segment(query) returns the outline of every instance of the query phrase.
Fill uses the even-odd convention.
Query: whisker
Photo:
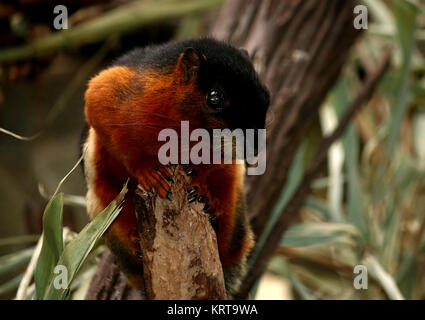
[[[275,112],[272,110],[271,109],[269,113],[271,117],[267,123],[266,121],[265,128],[268,128],[275,120]]]

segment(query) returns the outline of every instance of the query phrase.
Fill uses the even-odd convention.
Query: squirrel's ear
[[[190,81],[196,77],[200,68],[201,61],[199,56],[196,50],[192,48],[187,48],[184,53],[182,53],[179,59],[179,65],[183,71],[184,77],[186,81]]]

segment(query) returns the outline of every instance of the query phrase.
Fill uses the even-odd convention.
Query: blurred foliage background
[[[339,80],[322,106],[318,121],[299,149],[282,196],[283,204],[300,181],[319,137],[332,131],[348,103],[361,88],[365,75],[373,71],[383,47],[393,45],[392,65],[370,101],[355,117],[341,140],[334,144],[328,155],[327,166],[315,182],[313,192],[305,203],[299,218],[285,234],[275,255],[253,296],[260,299],[425,299],[425,2],[409,0],[364,0],[369,12],[369,27],[355,46]],[[19,4],[0,4],[0,77],[0,127],[23,136],[38,135],[28,142],[1,133],[0,143],[0,298],[14,297],[42,230],[42,215],[47,202],[59,182],[79,158],[79,136],[84,123],[83,96],[87,80],[123,52],[136,46],[205,34],[222,1],[200,0],[195,1],[183,0],[176,5],[176,0],[136,1],[145,15],[141,22],[128,21],[108,30],[133,1],[92,1],[62,1],[68,8],[70,28],[84,32],[86,27],[95,37],[88,40],[78,34],[70,40],[78,43],[70,48],[61,39],[51,40],[57,34],[52,25],[54,3],[45,1],[23,1]],[[87,222],[83,199],[85,188],[81,170],[77,169],[68,178],[61,189],[64,193],[63,224],[68,227],[64,237],[65,243],[73,239]],[[96,266],[95,258],[103,249],[99,246],[89,257],[72,287],[71,298],[82,298]],[[355,265],[365,265],[368,269],[368,290],[356,290],[353,285]],[[24,45],[35,41],[42,55],[37,56]],[[21,55],[22,59],[14,62],[13,56]],[[13,51],[7,49],[17,46],[22,49]]]

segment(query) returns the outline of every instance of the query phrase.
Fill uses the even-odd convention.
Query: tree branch
[[[246,184],[248,209],[256,239],[263,233],[265,226],[286,182],[289,169],[299,145],[311,126],[317,118],[319,107],[336,80],[353,44],[361,32],[353,27],[353,9],[360,2],[356,0],[296,0],[286,1],[264,0],[230,0],[223,6],[217,21],[212,29],[213,34],[219,38],[232,41],[235,45],[246,48],[253,56],[253,62],[262,79],[270,90],[271,99],[267,130],[267,170],[263,176],[248,176]],[[235,14],[244,18],[234,20]]]
[[[145,299],[145,296],[138,290],[128,287],[126,279],[116,264],[113,254],[107,249],[103,255],[99,264],[98,270],[91,282],[84,300],[136,300]]]
[[[158,1],[154,2],[144,1],[135,1],[117,8],[105,13],[99,17],[76,26],[69,29],[56,32],[36,40],[27,45],[7,48],[0,50],[0,63],[25,59],[41,56],[50,53],[66,48],[73,48],[105,40],[112,34],[125,34],[144,26],[158,22],[187,15],[204,12],[220,5],[223,0],[185,0],[181,1]]]
[[[218,252],[216,236],[206,214],[202,210],[202,206],[199,202],[189,203],[187,199],[187,191],[189,180],[183,169],[177,167],[172,178],[174,182],[171,187],[172,195],[172,200],[162,199],[151,193],[146,192],[139,188],[136,192],[136,213],[140,238],[140,246],[143,256],[143,268],[145,283],[146,295],[148,299],[226,299],[226,295],[223,272]]]

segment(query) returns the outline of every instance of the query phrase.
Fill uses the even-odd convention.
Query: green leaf
[[[63,242],[62,231],[63,225],[62,221],[63,217],[63,194],[61,193],[55,195],[48,204],[43,215],[43,244],[34,274],[36,286],[36,299],[43,299],[48,285],[51,280],[53,270],[56,265],[63,250]]]
[[[20,274],[18,275],[0,286],[0,296],[4,294],[8,293],[12,291],[16,291],[18,288],[23,276],[24,275]]]
[[[408,89],[410,74],[412,57],[415,45],[415,37],[417,18],[417,8],[413,5],[405,1],[393,0],[392,2],[394,9],[395,18],[397,29],[399,42],[401,47],[403,59],[399,83],[396,84],[398,89],[395,104],[393,108],[394,115],[389,130],[389,136],[387,142],[387,152],[389,157],[391,157],[392,152],[395,148],[395,144],[399,134],[402,121],[405,115],[406,109],[408,105]]]
[[[21,236],[16,236],[5,238],[0,239],[0,246],[10,246],[26,244],[30,243],[37,242],[40,237],[40,235],[23,235]]]
[[[248,261],[248,269],[252,267],[252,263],[253,263],[264,246],[265,243],[274,226],[277,222],[281,213],[284,209],[290,200],[292,195],[295,193],[301,181],[304,171],[304,162],[303,160],[307,151],[308,144],[305,140],[298,149],[293,161],[289,172],[287,181],[282,191],[279,199],[272,211],[269,219],[264,229],[264,232],[260,236],[252,253]]]
[[[36,299],[43,299],[53,274],[53,271],[63,251],[63,211],[64,197],[62,193],[57,194],[62,185],[65,181],[79,165],[85,154],[86,150],[85,149],[80,158],[71,169],[59,183],[43,214],[43,242],[42,246],[34,274],[36,290]]]
[[[414,147],[418,160],[420,169],[425,169],[425,145],[423,142],[423,137],[425,137],[425,113],[424,111],[420,111],[415,114],[413,120],[414,125],[413,126],[413,131]],[[425,102],[422,104],[425,105]]]
[[[418,255],[414,252],[408,251],[403,253],[402,260],[401,264],[396,275],[396,280],[404,296],[408,299],[416,299],[412,296],[419,277],[418,276],[420,265],[418,262]]]
[[[275,256],[271,261],[268,267],[270,271],[274,272],[282,276],[290,282],[293,288],[299,295],[303,300],[315,300],[317,299],[307,286],[305,286],[295,273],[292,271],[290,266],[284,258],[280,256]]]
[[[333,217],[333,214],[328,206],[326,202],[319,198],[314,196],[309,196],[304,203],[304,208],[309,209],[315,211],[319,213],[322,219],[329,221],[332,221]]]
[[[282,239],[280,244],[290,246],[313,246],[336,245],[347,245],[355,247],[358,243],[358,239],[360,238],[360,234],[354,226],[348,224],[338,223],[312,222],[305,223],[294,225],[289,228]]]
[[[18,268],[25,266],[29,263],[30,260],[34,251],[34,248],[29,248],[17,252],[12,254],[10,254],[0,257],[0,276],[2,276],[7,273]]]
[[[118,215],[121,210],[125,195],[127,191],[127,185],[126,183],[122,190],[115,200],[112,201],[107,208],[94,219],[79,233],[77,237],[66,246],[57,264],[59,266],[64,266],[67,273],[66,278],[67,282],[64,287],[55,288],[55,277],[52,272],[53,277],[50,282],[45,299],[59,300],[66,299],[69,291],[68,289],[76,274],[77,274],[86,258],[94,246]]]
[[[384,2],[385,1],[377,0],[364,0],[365,3],[370,11],[371,15],[373,16],[374,20],[380,24],[389,26],[393,25],[393,18],[391,14],[391,12]]]
[[[367,256],[364,261],[368,271],[369,271],[371,276],[375,278],[382,288],[386,293],[390,299],[397,300],[405,300],[399,289],[394,279],[381,265],[373,256]]]
[[[333,143],[328,152],[327,160],[328,164],[328,181],[327,200],[330,210],[332,222],[343,222],[344,220],[342,215],[343,199],[343,195],[344,187],[343,189],[344,179],[343,175],[344,151],[340,139],[339,139]],[[336,111],[327,103],[320,108],[319,115],[321,125],[323,133],[326,136],[332,133],[335,129],[338,123],[338,119]]]
[[[344,134],[342,139],[345,157],[345,165],[348,177],[347,179],[348,185],[348,204],[347,209],[348,221],[356,226],[361,231],[363,236],[366,238],[368,237],[368,228],[367,217],[362,194],[360,179],[360,171],[358,166],[359,152],[359,139],[353,124],[349,124]],[[333,106],[340,117],[343,115],[344,109],[349,103],[350,98],[348,78],[343,74],[332,92],[332,99]]]

